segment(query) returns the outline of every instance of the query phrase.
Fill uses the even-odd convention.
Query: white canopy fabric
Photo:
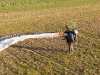
[[[1,51],[16,43],[19,41],[22,41],[26,39],[33,38],[53,38],[62,36],[62,34],[60,33],[43,33],[39,34],[28,34],[17,36],[14,37],[14,36],[10,38],[7,37],[6,39],[0,41],[0,51]]]

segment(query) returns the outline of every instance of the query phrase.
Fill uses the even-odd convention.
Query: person
[[[64,32],[64,36],[69,47],[68,46],[69,50],[68,51],[70,52],[74,50],[73,45],[76,41],[77,40],[77,36],[78,32],[77,30],[73,29],[72,30],[67,27],[69,26],[66,26],[66,31]]]

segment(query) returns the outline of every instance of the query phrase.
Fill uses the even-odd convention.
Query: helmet
[[[78,31],[76,30],[73,31],[75,32],[73,33],[78,34]]]

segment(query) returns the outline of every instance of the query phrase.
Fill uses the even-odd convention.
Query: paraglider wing
[[[63,33],[38,33],[34,34],[30,33],[32,34],[19,34],[11,35],[3,37],[0,38],[0,51],[5,49],[14,44],[18,42],[18,41],[22,41],[26,39],[33,38],[52,38],[59,37],[63,36]]]

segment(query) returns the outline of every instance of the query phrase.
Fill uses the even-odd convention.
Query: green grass
[[[9,2],[17,4],[15,5],[17,6],[13,6],[11,5],[10,7],[10,4],[7,8],[7,6],[2,7],[2,2],[1,0],[1,5],[0,12],[7,12],[20,11],[34,10],[43,9],[53,8],[64,7],[75,6],[82,5],[90,3],[96,3],[100,2],[99,0],[73,0],[75,1],[71,0],[67,0],[63,1],[62,0],[54,1],[45,0],[41,1],[32,1],[32,2],[28,0],[21,0],[23,1],[18,0],[12,1],[13,0],[10,1]],[[8,2],[9,1],[4,1],[4,2]],[[18,7],[17,5],[18,3]]]
[[[77,29],[79,32],[77,41],[75,45],[74,44],[75,51],[68,53],[68,47],[65,40],[63,40],[60,38],[56,38],[50,39],[52,38],[44,39],[29,39],[22,41],[19,42],[0,52],[0,75],[48,75],[100,75],[100,37],[99,33],[100,27],[100,3],[95,0],[95,2],[87,0],[84,5],[80,3],[80,1],[75,4],[77,5],[73,5],[74,0],[66,9],[66,7],[49,9],[45,9],[41,7],[42,10],[38,10],[34,9],[33,11],[28,11],[22,12],[22,10],[18,10],[20,12],[0,13],[0,36],[4,36],[6,35],[18,33],[37,32],[57,32],[66,31],[65,26],[70,23],[73,22],[77,23]],[[12,7],[4,7],[1,9],[5,9],[9,8],[9,10],[5,11],[6,12],[11,11],[10,8],[12,8],[12,10],[16,11],[17,9],[13,9]],[[70,2],[70,0],[69,0],[69,4]],[[38,3],[39,5],[41,4],[39,3]],[[29,7],[27,6],[26,6],[27,8]],[[15,7],[18,8],[20,7]]]

